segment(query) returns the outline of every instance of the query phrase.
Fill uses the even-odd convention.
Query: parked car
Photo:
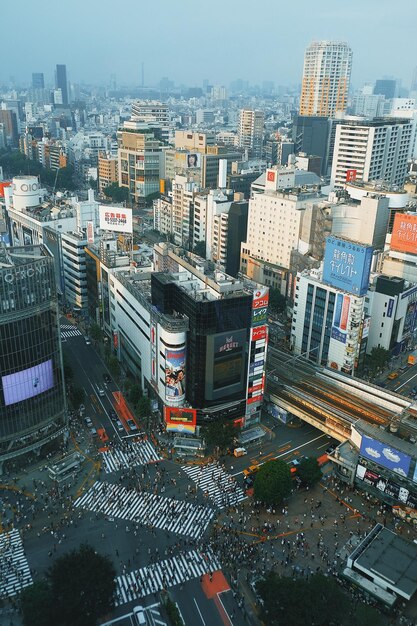
[[[134,420],[133,419],[129,419],[127,420],[126,421],[128,426],[130,430],[130,431],[135,432],[139,431],[138,430],[138,428]]]
[[[141,626],[146,625],[147,621],[146,622],[145,612],[143,606],[140,605],[133,608],[133,613],[136,619],[137,626]]]
[[[91,341],[89,337],[89,336],[86,335],[84,338],[86,345],[91,345]]]
[[[93,427],[93,423],[91,419],[91,418],[86,416],[84,419],[84,421],[87,427],[89,428]]]
[[[105,392],[104,389],[98,386],[97,387],[97,391],[99,396],[101,397],[105,396]]]
[[[117,430],[120,432],[125,431],[125,429],[123,425],[119,419],[118,418],[115,422]]]
[[[391,372],[388,376],[387,378],[390,380],[394,380],[395,379],[399,376],[399,372],[395,371],[396,372]]]

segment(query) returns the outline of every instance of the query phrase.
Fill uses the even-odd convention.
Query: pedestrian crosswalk
[[[25,555],[20,535],[17,529],[12,530],[12,531],[0,534],[0,598],[4,598],[16,595],[25,587],[31,585],[33,581]]]
[[[61,324],[60,327],[61,339],[68,338],[68,337],[81,336],[82,334],[80,330],[75,326],[70,324]]]
[[[191,550],[172,557],[122,575],[116,578],[117,592],[116,604],[120,605],[146,596],[185,582],[220,569],[220,565],[216,556],[209,550],[204,553],[196,550]]]
[[[133,489],[128,489],[118,484],[96,481],[89,490],[74,502],[74,506],[101,513],[107,516],[132,521],[143,524],[150,528],[156,528],[198,539],[202,536],[214,514],[213,510],[203,505],[198,505],[182,500],[176,500],[146,492],[140,493]]]
[[[205,465],[182,466],[182,469],[189,477],[204,493],[209,498],[220,508],[233,506],[247,498],[244,491],[238,484],[233,477],[225,472],[220,466],[215,463]]]
[[[147,439],[139,442],[133,442],[128,444],[123,448],[112,448],[103,452],[102,455],[104,472],[109,473],[135,466],[147,464],[161,460],[152,442]]]

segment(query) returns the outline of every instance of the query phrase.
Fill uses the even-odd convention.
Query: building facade
[[[0,473],[5,463],[22,455],[39,453],[41,448],[55,439],[63,438],[66,432],[66,407],[59,325],[59,316],[55,285],[54,267],[51,255],[44,246],[27,246],[19,248],[1,248],[0,295]]]
[[[338,112],[342,112],[346,110],[350,81],[352,61],[352,50],[345,42],[317,41],[311,44],[305,52],[300,105],[300,116],[319,116],[332,117]]]
[[[262,153],[264,130],[264,112],[259,110],[241,109],[239,115],[238,138],[238,143],[239,147],[247,151],[249,158],[261,158]]]

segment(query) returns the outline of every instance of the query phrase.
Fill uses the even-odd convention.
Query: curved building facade
[[[42,446],[65,434],[66,426],[66,407],[61,348],[59,333],[59,321],[53,260],[45,246],[27,246],[16,248],[0,248],[0,473],[4,463],[18,456],[41,450]]]

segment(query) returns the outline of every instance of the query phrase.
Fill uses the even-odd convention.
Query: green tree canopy
[[[234,440],[239,433],[238,427],[231,421],[227,419],[221,419],[219,420],[215,420],[203,428],[203,435],[208,445],[218,447],[223,452],[232,445]]]
[[[205,259],[206,257],[206,242],[204,241],[200,241],[195,244],[193,252],[195,253],[195,254]]]
[[[21,594],[21,609],[24,626],[54,626],[55,623],[52,609],[53,605],[53,600],[50,587],[45,580],[35,581],[34,584],[24,589]]]
[[[309,623],[318,626],[326,626],[350,623],[347,621],[350,606],[348,597],[342,592],[333,580],[320,574],[314,575],[309,580],[280,577],[276,572],[269,572],[266,577],[257,583],[257,590],[263,601],[262,617],[267,626],[277,626],[284,623],[288,626],[304,626]]]
[[[139,400],[137,406],[137,410],[139,417],[146,417],[150,415],[151,409],[150,401],[148,397],[144,396],[142,396]]]
[[[54,603],[57,626],[94,626],[98,618],[110,612],[114,607],[114,603],[116,587],[115,578],[116,573],[113,564],[109,558],[99,554],[90,545],[82,544],[79,549],[70,552],[57,559],[53,564],[48,573],[48,578]]]
[[[269,505],[273,505],[280,504],[284,499],[290,495],[292,488],[292,482],[290,468],[282,459],[268,461],[261,466],[255,477],[254,488],[254,492],[255,498]]]
[[[303,485],[312,486],[318,482],[322,477],[322,473],[317,460],[312,457],[302,459],[300,463],[297,467],[297,475],[300,479]]]
[[[71,386],[70,397],[71,403],[74,409],[77,409],[79,406],[83,401],[85,397],[85,393],[83,387],[74,386],[72,388]]]
[[[0,166],[2,166],[7,177],[12,177],[21,174],[35,175],[40,177],[41,184],[46,184],[57,189],[67,190],[73,190],[77,187],[74,183],[74,170],[72,166],[69,166],[59,169],[58,174],[53,170],[46,168],[38,161],[28,159],[26,155],[17,150],[7,151],[0,154]]]
[[[375,375],[378,370],[383,370],[386,366],[391,356],[389,351],[382,347],[373,347],[371,352],[366,358],[366,363],[372,374]]]
[[[90,327],[90,334],[91,338],[95,341],[100,341],[102,337],[102,332],[100,326],[96,323],[92,323]]]
[[[126,187],[122,187],[115,183],[111,183],[110,185],[104,188],[104,194],[115,202],[123,202],[129,200],[129,189]]]

